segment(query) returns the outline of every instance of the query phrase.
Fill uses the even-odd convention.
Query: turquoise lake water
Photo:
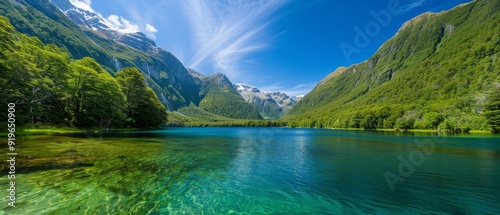
[[[19,148],[19,152],[28,155],[21,162],[49,162],[48,166],[37,167],[35,164],[16,175],[16,209],[7,206],[7,198],[3,198],[0,214],[500,214],[500,136],[445,136],[383,132],[279,128],[168,128],[163,130],[114,133],[99,135],[64,135],[54,136],[42,135],[25,138]],[[0,180],[0,186],[7,188],[8,181],[4,174]],[[78,163],[71,165],[63,164],[76,159]],[[50,154],[55,155],[45,159]]]

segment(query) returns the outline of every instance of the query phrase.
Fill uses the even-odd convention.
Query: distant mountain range
[[[240,95],[242,95],[245,100],[253,105],[262,116],[266,119],[278,119],[289,111],[303,96],[290,97],[284,93],[278,92],[264,92],[255,87],[245,84],[240,83],[234,85]]]

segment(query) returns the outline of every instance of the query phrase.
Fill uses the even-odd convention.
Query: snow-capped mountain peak
[[[109,38],[145,52],[154,51],[156,47],[155,42],[147,37],[145,34],[139,31],[139,27],[133,23],[120,16],[112,15],[106,18],[99,13],[94,11],[89,5],[78,5],[83,4],[81,1],[65,0],[49,0],[76,24],[83,27],[83,28],[92,29],[105,35]]]
[[[106,19],[101,14],[94,11],[89,7],[88,9],[78,5],[74,5],[79,1],[63,0],[51,0],[52,3],[59,8],[62,12],[73,20],[76,24],[90,28],[94,30],[99,30],[99,29],[116,31],[122,33],[135,33],[139,31],[139,29],[134,27],[129,27],[132,25],[125,26],[121,23],[120,17],[113,15]]]
[[[257,88],[247,84],[239,83],[234,85],[236,86],[235,87],[240,94],[243,92],[249,92],[260,93],[261,91]]]
[[[272,119],[276,119],[280,117],[291,109],[297,102],[294,98],[289,97],[287,94],[280,92],[270,92],[262,91],[255,87],[247,84],[239,83],[234,85],[234,87],[238,92],[245,100],[253,105],[265,118]]]

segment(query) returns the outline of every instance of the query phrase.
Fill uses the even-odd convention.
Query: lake
[[[222,214],[500,214],[500,136],[438,136],[434,134],[424,134],[316,129],[270,128],[167,128],[163,130],[92,134],[40,135],[23,137],[18,146],[18,167],[16,177],[16,209],[7,206],[7,197],[3,198],[0,214]],[[9,180],[3,175],[0,181],[3,190],[7,189]]]

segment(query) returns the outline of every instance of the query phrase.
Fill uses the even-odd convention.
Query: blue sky
[[[313,0],[309,1],[287,0],[257,0],[253,1],[239,0],[111,0],[104,1],[79,0],[70,0],[74,5],[96,11],[125,31],[142,31],[157,42],[157,46],[173,53],[187,67],[207,75],[220,72],[228,76],[233,83],[246,83],[267,91],[277,91],[284,92],[292,96],[309,92],[320,80],[340,66],[346,66],[366,60],[388,39],[394,35],[404,22],[424,12],[430,11],[437,12],[449,9],[468,0],[353,0],[349,1],[333,0]],[[365,40],[359,39],[361,34],[365,35]]]

